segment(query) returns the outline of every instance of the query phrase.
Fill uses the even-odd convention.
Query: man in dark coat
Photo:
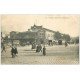
[[[42,46],[39,44],[36,48],[36,52],[40,52],[41,51],[42,53]]]
[[[36,47],[36,52],[38,52],[38,44]]]
[[[41,51],[42,53],[42,47],[43,46],[39,45],[39,53]]]
[[[3,44],[2,51],[1,52],[5,51],[6,53],[5,46]]]
[[[69,46],[68,45],[68,44],[65,40],[65,47]]]
[[[13,59],[16,55],[17,53],[18,55],[18,53],[17,49],[14,45],[11,50],[11,54]]]
[[[34,43],[32,43],[32,49],[35,49],[36,48],[36,44]]]
[[[43,54],[45,57],[46,53],[46,49],[44,45],[43,50]]]

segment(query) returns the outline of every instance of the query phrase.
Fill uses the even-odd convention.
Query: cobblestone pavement
[[[10,53],[11,48],[7,48],[6,50],[6,54],[4,51],[1,55],[1,64],[79,64],[79,46],[77,45],[70,45],[67,47],[63,46],[65,45],[60,46],[57,45],[53,46],[46,46],[46,56],[43,56],[41,52],[40,53],[36,53],[35,50],[31,50],[31,46],[19,47],[18,48],[18,55],[14,58],[11,57],[11,51]]]

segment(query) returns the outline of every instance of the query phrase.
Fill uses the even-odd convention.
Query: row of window
[[[52,34],[48,34],[47,33],[46,38],[50,37],[54,37],[53,36]],[[44,33],[39,33],[39,37],[41,37],[41,39],[44,35]]]
[[[53,37],[53,35],[51,34],[47,34],[48,37]]]

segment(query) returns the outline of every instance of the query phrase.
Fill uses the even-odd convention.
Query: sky
[[[41,25],[45,28],[55,31],[60,31],[58,32],[68,34],[72,37],[80,36],[79,35],[79,28],[80,22],[79,24],[80,20],[80,16],[78,15],[62,15],[58,14],[58,15],[49,14],[37,15],[38,14],[32,15],[27,15],[29,14],[25,15],[26,14],[22,15],[17,15],[19,14],[15,15],[12,15],[8,14],[6,15],[1,15],[1,29],[3,33],[7,33],[12,31],[16,31],[21,32],[26,31],[31,28],[31,26],[35,25],[33,24],[40,26]]]

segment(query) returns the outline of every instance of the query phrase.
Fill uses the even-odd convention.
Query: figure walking
[[[44,45],[43,50],[43,54],[45,57],[46,53],[46,49]]]
[[[42,47],[40,43],[39,48],[39,52],[42,52]]]
[[[13,59],[16,55],[17,53],[18,55],[18,53],[17,49],[14,45],[11,50],[11,54]]]
[[[69,46],[68,45],[68,44],[65,40],[65,47]]]
[[[4,44],[2,47],[2,51],[1,52],[5,51],[6,52]]]
[[[38,44],[36,47],[36,52],[40,52],[38,51],[39,47]]]
[[[36,50],[36,52],[42,52],[42,47],[39,43],[39,45],[37,45]]]

